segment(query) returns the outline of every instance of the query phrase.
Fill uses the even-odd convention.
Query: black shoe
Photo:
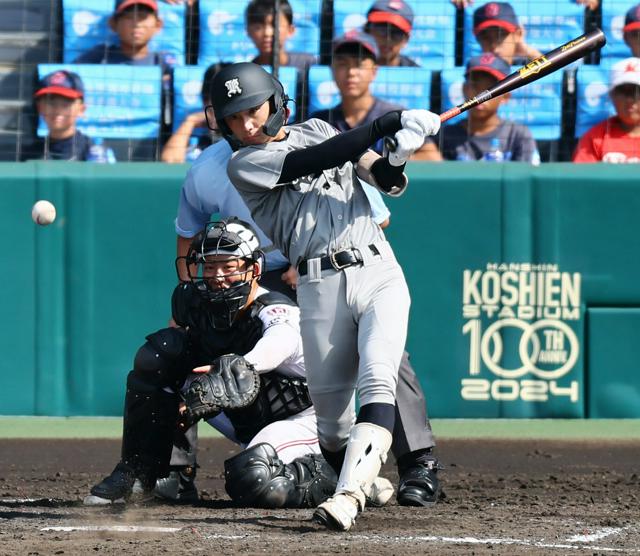
[[[121,462],[116,465],[112,473],[91,489],[90,496],[85,497],[84,502],[85,505],[100,505],[116,503],[124,503],[132,494],[135,481],[135,474],[132,468]]]
[[[198,491],[195,485],[196,467],[187,466],[187,467],[172,468],[168,477],[158,479],[155,484],[154,495],[159,498],[171,501],[186,502],[196,502],[199,498]]]
[[[400,479],[397,494],[397,500],[400,505],[409,506],[420,506],[429,507],[436,504],[440,495],[440,485],[437,473],[438,469],[441,469],[436,458],[432,456],[425,458],[419,458],[422,460],[404,468],[400,471]]]

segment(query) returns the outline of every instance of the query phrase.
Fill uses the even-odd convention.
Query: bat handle
[[[446,111],[440,115],[441,124],[448,120],[456,116],[461,113],[460,107],[455,107]],[[384,138],[384,144],[387,152],[395,152],[397,147],[397,143],[394,137],[388,136]]]

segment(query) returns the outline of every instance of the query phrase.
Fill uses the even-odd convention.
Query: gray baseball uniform
[[[337,134],[335,129],[323,121],[313,119],[286,128],[287,136],[284,140],[243,148],[234,154],[228,168],[229,177],[250,209],[256,222],[290,261],[298,265],[304,261],[309,272],[299,279],[298,300],[301,311],[301,327],[310,394],[316,409],[321,444],[328,450],[338,451],[346,445],[355,417],[354,391],[357,387],[361,405],[376,403],[394,404],[398,369],[405,344],[410,299],[403,273],[381,229],[372,219],[370,207],[351,162],[284,184],[277,184],[288,152],[318,144]],[[358,248],[364,263],[337,271],[332,268],[321,270],[320,259],[340,250]]]

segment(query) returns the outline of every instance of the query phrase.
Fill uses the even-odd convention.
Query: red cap
[[[150,8],[155,12],[158,12],[158,3],[154,0],[117,0],[116,3],[115,12],[116,14],[120,13],[131,6],[136,5],[143,5]]]

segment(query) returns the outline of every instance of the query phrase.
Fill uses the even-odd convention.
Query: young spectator
[[[370,8],[367,15],[367,22],[364,30],[373,36],[377,44],[379,51],[378,64],[386,66],[409,66],[414,67],[419,66],[415,61],[401,53],[408,43],[413,23],[414,14],[410,6],[402,0],[378,0]]]
[[[504,2],[490,2],[477,8],[473,15],[473,32],[483,52],[490,52],[502,58],[510,65],[521,65],[541,55],[540,51],[525,42],[525,30],[520,24],[511,4]]]
[[[371,92],[371,84],[377,76],[377,61],[379,53],[376,42],[371,35],[358,31],[353,31],[333,41],[332,74],[341,96],[341,102],[334,107],[316,112],[310,116],[328,122],[340,131],[347,131],[359,126],[369,124],[377,118],[392,110],[404,110],[402,106],[390,103],[374,96]],[[412,160],[442,160],[435,143],[428,137],[426,144],[412,155]],[[383,141],[379,140],[372,148],[381,155],[383,148]]]
[[[610,97],[616,111],[616,115],[597,124],[584,134],[578,143],[572,162],[581,163],[589,162],[636,163],[640,162],[640,57],[631,57],[615,64],[611,69],[610,84]]]
[[[208,130],[206,134],[200,136],[198,140],[198,147],[201,151],[205,149],[219,138],[214,132],[209,130],[204,110],[205,107],[211,104],[209,97],[210,85],[213,78],[218,71],[227,65],[226,63],[216,63],[209,66],[204,74],[201,90],[201,96],[203,103],[203,109],[195,112],[187,116],[177,130],[170,137],[164,147],[161,154],[161,161],[169,163],[181,163],[185,162],[187,151],[191,137],[196,129],[203,129]]]
[[[255,64],[271,65],[273,61],[274,18],[275,0],[252,0],[247,7],[245,12],[247,33],[259,51],[259,55],[252,60]],[[305,53],[287,52],[285,43],[295,34],[295,26],[293,22],[293,12],[288,0],[281,0],[279,4],[281,12],[279,20],[279,66],[294,66],[303,76],[310,65],[317,63],[317,57],[311,54]]]
[[[441,144],[442,156],[447,160],[471,161],[475,160],[516,161],[539,163],[539,156],[536,143],[530,131],[526,126],[502,119],[498,115],[498,108],[510,98],[508,94],[487,101],[470,110],[467,118],[455,124],[444,127],[441,131]],[[471,98],[490,87],[511,73],[509,65],[502,59],[490,53],[471,58],[467,64],[463,89],[465,98]]]
[[[48,135],[44,138],[38,139],[25,155],[23,159],[34,159],[84,161],[90,158],[91,139],[77,130],[77,120],[84,115],[85,110],[84,95],[84,88],[81,78],[75,73],[63,70],[59,70],[44,76],[39,83],[34,96],[37,111],[44,121],[48,130]]]
[[[158,14],[158,6],[156,0],[116,0],[114,12],[109,21],[109,27],[119,36],[119,44],[115,45],[103,44],[97,46],[76,58],[75,63],[100,64],[160,65],[165,74],[175,62],[171,55],[150,50],[149,43],[152,39],[162,28],[163,24]]]
[[[286,51],[286,43],[296,32],[293,22],[293,10],[288,0],[280,0],[279,36],[278,47],[280,66],[291,66],[297,69],[296,97],[298,110],[297,115],[299,120],[304,119],[307,102],[307,78],[309,66],[319,63],[318,57],[308,53]],[[246,8],[245,15],[247,33],[260,53],[251,62],[263,65],[273,65],[273,47],[275,28],[274,22],[275,0],[252,0]]]
[[[631,50],[631,55],[637,58],[640,57],[640,4],[637,4],[628,10],[625,17],[625,24],[623,28],[623,34],[624,40]]]

